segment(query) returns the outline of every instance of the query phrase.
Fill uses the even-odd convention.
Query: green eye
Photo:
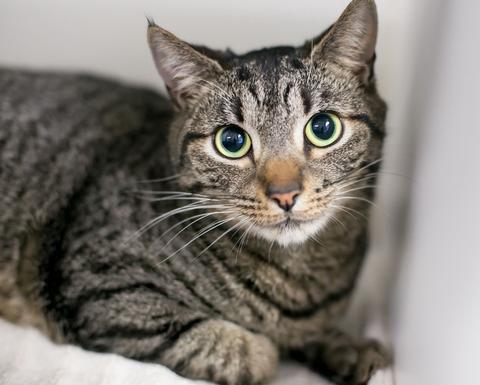
[[[238,159],[246,155],[251,147],[251,140],[248,134],[241,128],[237,126],[233,125],[229,125],[220,129],[219,129],[215,135],[215,139],[214,141],[216,149],[224,156],[228,158]]]
[[[309,141],[314,145],[322,148],[330,146],[338,140],[342,133],[342,124],[338,116],[331,113],[318,113],[310,119],[305,128],[305,134]]]

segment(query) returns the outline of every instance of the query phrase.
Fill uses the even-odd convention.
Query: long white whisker
[[[332,205],[330,205],[330,207],[337,209],[344,212],[352,217],[352,218],[357,219],[352,213],[346,210],[344,206]]]
[[[378,207],[378,205],[374,202],[373,201],[366,198],[354,196],[342,196],[334,198],[334,201],[339,200],[344,200],[349,199],[362,201],[370,204],[375,207]]]
[[[238,261],[238,257],[242,250],[244,245],[245,245],[249,232],[254,225],[254,223],[252,223],[244,232],[239,240],[240,242],[238,246],[238,247],[235,258],[236,264]],[[237,240],[237,243],[233,246],[235,247],[238,242]]]
[[[370,167],[383,161],[383,157],[381,157],[371,162],[356,170],[351,174],[353,175],[357,174],[363,170],[364,170]]]
[[[203,198],[212,198],[208,196],[203,194],[199,194],[181,191],[167,190],[132,190],[132,192],[153,195],[170,195],[187,196]]]
[[[162,238],[169,233],[174,229],[180,226],[184,223],[197,218],[201,217],[205,217],[210,215],[211,214],[220,213],[218,212],[215,212],[211,213],[202,213],[191,216],[176,223],[159,235],[159,238]]]
[[[335,217],[335,215],[331,215],[330,218],[331,219],[335,221],[335,222],[339,224],[346,230],[347,230],[347,227],[342,221]]]
[[[140,180],[135,183],[141,184],[148,183],[156,183],[173,180],[178,178],[186,174],[173,174],[173,175],[165,177],[154,179],[150,179]]]
[[[215,222],[214,224],[209,226],[199,234],[197,235],[192,239],[184,245],[158,263],[157,266],[163,263],[171,258],[176,255],[187,247],[196,240],[205,234],[220,226],[229,221],[230,221],[237,218],[228,218],[227,219]]]
[[[345,213],[350,214],[353,218],[358,219],[352,213],[352,212],[362,217],[366,220],[368,221],[368,217],[364,215],[364,214],[357,210],[346,206],[342,206],[332,205],[330,206],[333,207],[345,212]]]
[[[217,214],[224,214],[233,213],[232,209],[229,211],[222,211],[212,212],[205,214],[204,214],[199,218],[196,219],[180,230],[172,237],[165,243],[165,247],[167,246],[184,231],[191,226],[209,216]]]
[[[247,221],[249,220],[247,219],[245,219],[235,224],[219,236],[212,242],[199,253],[194,259],[194,260],[198,258],[203,254],[209,249],[222,238],[237,227],[240,226]],[[232,218],[232,220],[241,217],[241,215],[236,216],[238,217]]]
[[[365,186],[358,187],[344,191],[341,191],[342,194],[350,193],[351,192],[360,190],[369,189],[373,189],[379,187],[376,185],[363,185]]]
[[[220,200],[219,199],[207,198],[201,198],[185,196],[171,196],[169,197],[163,197],[159,198],[149,197],[139,197],[142,199],[146,201],[152,202],[171,201],[188,201],[209,202],[220,202]]]
[[[270,264],[271,260],[270,257],[271,257],[271,253],[274,243],[275,240],[273,238],[272,241],[270,243],[267,255],[267,259]]]
[[[344,183],[340,183],[339,186],[341,188],[349,187],[349,186],[357,184],[364,181],[367,181],[374,178],[376,175],[367,174],[367,176],[361,178],[355,179],[347,179]]]
[[[177,214],[195,210],[205,209],[210,208],[216,208],[223,209],[228,208],[224,205],[206,205],[201,202],[195,202],[184,206],[171,210],[153,219],[143,226],[128,238],[126,242],[136,239],[140,236],[146,231],[147,231],[152,227],[156,225],[170,217]]]

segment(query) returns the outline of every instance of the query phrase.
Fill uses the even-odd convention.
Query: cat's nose
[[[278,204],[279,207],[288,212],[292,209],[295,204],[297,198],[301,192],[301,187],[299,182],[295,181],[288,182],[290,183],[280,185],[270,184],[267,188],[267,196]]]

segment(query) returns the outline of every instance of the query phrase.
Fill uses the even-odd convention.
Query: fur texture
[[[298,357],[339,384],[364,384],[376,368],[384,366],[388,358],[379,343],[355,340],[338,329],[337,320],[347,305],[367,247],[367,219],[384,136],[385,104],[377,94],[373,77],[376,13],[373,1],[354,0],[336,23],[322,35],[300,47],[269,48],[240,55],[191,46],[151,22],[147,33],[155,62],[174,100],[175,112],[164,98],[151,92],[84,76],[37,74],[1,69],[0,140],[0,260],[3,277],[0,296],[2,316],[20,322],[31,323],[91,350],[115,352],[138,360],[163,363],[182,375],[230,385],[262,384],[273,375],[280,355]],[[329,148],[314,147],[305,139],[305,126],[313,114],[323,111],[336,113],[344,128],[341,138]],[[216,151],[213,138],[217,129],[231,123],[243,129],[251,137],[252,149],[241,159],[227,159]],[[285,212],[267,193],[270,186],[288,185],[292,181],[302,188],[292,209]]]

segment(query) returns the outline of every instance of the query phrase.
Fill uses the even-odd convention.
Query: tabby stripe
[[[106,330],[89,334],[88,338],[97,339],[102,338],[109,339],[119,337],[129,339],[141,339],[150,338],[161,335],[167,332],[170,324],[166,323],[155,329],[143,329],[135,328],[130,325],[116,325],[111,327]],[[169,314],[167,315],[170,317],[173,315]]]
[[[190,284],[189,282],[185,283],[186,279],[183,278],[185,278],[181,273],[176,270],[174,266],[169,262],[171,261],[167,261],[171,269],[171,271],[174,275],[177,281],[181,282],[186,290],[191,294],[194,300],[199,300],[204,307],[206,307],[211,312],[215,314],[220,314],[220,313],[216,307],[211,303],[206,300],[202,295],[198,294]]]
[[[233,107],[234,113],[239,123],[243,123],[244,119],[242,110],[243,110],[241,99],[238,97],[234,99],[234,105]]]
[[[248,89],[251,94],[254,98],[258,106],[262,105],[261,104],[261,102],[259,98],[254,85],[252,85],[254,84],[250,85]]]
[[[373,134],[380,138],[384,138],[385,136],[385,132],[380,129],[370,118],[367,114],[359,114],[357,115],[350,116],[347,118],[357,121],[359,121],[367,125],[370,129]]]
[[[207,134],[192,132],[188,132],[183,138],[181,146],[180,162],[180,166],[181,168],[184,164],[186,159],[186,155],[187,149],[190,143],[197,140],[207,138],[211,136],[211,134]]]
[[[327,307],[349,295],[354,290],[354,281],[350,285],[335,292],[328,294],[324,299],[317,303],[307,307],[299,309],[293,309],[287,308],[282,304],[279,303],[264,292],[256,285],[255,281],[247,277],[241,276],[236,270],[232,270],[225,262],[224,258],[217,258],[229,272],[232,275],[236,276],[245,288],[249,290],[266,302],[279,309],[282,314],[292,319],[307,318],[312,316],[322,308]]]
[[[196,261],[197,263],[202,265],[208,271],[212,271],[212,268],[221,269],[222,274],[218,274],[218,270],[212,275],[216,277],[219,276],[227,276],[223,281],[225,283],[223,286],[219,286],[217,279],[210,280],[219,294],[222,290],[226,290],[229,292],[226,294],[227,298],[233,298],[237,294],[229,285],[235,277],[226,267],[220,260],[222,258],[218,258],[215,256],[221,255],[225,253],[225,249],[220,245],[216,244],[212,246],[211,245],[210,250],[213,256],[214,256],[212,260],[207,262],[207,258],[198,258]],[[254,316],[256,316],[260,322],[264,320],[264,315],[258,311],[255,307],[249,306],[249,308]],[[238,284],[242,285],[242,282],[237,279]]]
[[[163,353],[173,346],[182,335],[190,331],[194,328],[208,319],[203,317],[201,318],[195,318],[182,325],[179,326],[176,330],[172,330],[170,334],[166,336],[164,341],[152,351],[148,353],[136,355],[134,358],[139,360],[146,361],[155,361],[159,359],[162,353]]]
[[[247,362],[248,351],[247,348],[247,344],[241,344],[239,354],[241,358],[241,361],[243,364],[241,368],[241,372],[238,375],[238,384],[252,384],[253,382],[253,377],[249,366]]]
[[[181,358],[178,362],[174,364],[173,369],[174,371],[178,373],[182,373],[187,367],[190,363],[193,358],[203,351],[203,346],[194,349],[185,356]]]
[[[83,293],[75,299],[72,308],[76,308],[78,312],[83,306],[92,301],[108,299],[118,294],[129,293],[139,290],[147,290],[173,301],[180,305],[188,308],[189,306],[181,300],[177,298],[173,298],[162,288],[150,282],[142,283],[137,283],[129,284],[129,285],[112,288],[96,288]]]
[[[290,83],[289,82],[285,88],[283,95],[283,100],[288,109],[289,106],[289,95],[291,90],[292,84]]]
[[[309,113],[312,107],[312,103],[311,96],[308,91],[304,88],[302,88],[301,91],[301,95],[303,103],[304,109],[304,113],[307,114]]]
[[[58,169],[56,163],[64,161],[62,156],[71,148],[83,148],[83,152],[92,151],[92,145],[94,144],[98,146],[104,138],[102,135],[97,136],[94,141],[92,137],[83,138],[75,135],[73,139],[71,137],[71,133],[81,131],[80,128],[90,124],[89,119],[82,116],[80,120],[72,122],[68,132],[65,135],[56,145],[55,150],[50,153],[49,152],[37,158],[37,164],[41,165],[48,164],[52,164],[54,169]],[[113,100],[100,108],[99,106],[97,113],[101,116],[105,115],[108,111],[116,106],[119,100]],[[34,180],[38,172],[38,168],[29,169],[30,175],[24,175],[25,180],[30,181]],[[33,130],[29,130],[27,135],[24,136],[30,143],[31,139],[37,137],[39,133],[39,128]],[[22,185],[19,191],[16,192],[17,196],[22,197],[31,186],[29,183]],[[19,156],[24,156],[24,149],[17,149]],[[64,124],[61,120],[54,122],[57,124]],[[90,94],[94,94],[94,90],[92,90]],[[89,94],[86,91],[84,96]],[[92,164],[95,159],[91,159]],[[46,112],[52,113],[47,110]]]

